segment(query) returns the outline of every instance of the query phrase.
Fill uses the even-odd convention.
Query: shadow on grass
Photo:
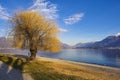
[[[8,56],[0,56],[0,60],[5,63],[13,67],[14,68],[18,69],[23,70],[24,65],[29,62],[26,60],[29,58],[27,56],[17,55],[11,55],[13,56],[10,55]]]
[[[3,79],[0,79],[1,80],[23,80],[22,71],[24,72],[24,71],[30,74],[34,80],[88,80],[77,76],[66,74],[61,73],[56,71],[53,66],[54,66],[52,62],[48,61],[39,61],[35,60],[30,62],[26,61],[28,60],[28,57],[27,56],[19,55],[10,56],[6,55],[7,56],[0,56],[0,61],[1,61],[5,62],[2,64],[1,63],[0,70],[2,69],[2,65],[5,69],[3,70],[5,70],[4,73],[5,77]],[[11,69],[10,72],[8,66],[4,67],[6,66],[3,66],[4,63],[9,64],[7,65],[11,65],[14,68],[19,69],[17,73],[16,75],[15,69]],[[8,76],[9,75],[11,76]],[[1,78],[1,75],[0,77]]]
[[[21,56],[21,58],[19,57],[9,56],[3,55],[5,56],[0,56],[0,61],[2,61],[0,64],[0,80],[23,80],[23,78],[22,71],[24,66],[27,62],[24,57],[23,59]],[[8,65],[12,66],[14,68],[9,67]],[[2,63],[3,62],[5,63]]]

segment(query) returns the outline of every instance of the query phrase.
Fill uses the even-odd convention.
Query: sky
[[[48,19],[51,20],[55,20],[58,25],[61,32],[59,35],[60,40],[64,43],[66,43],[70,45],[73,45],[81,42],[81,43],[98,41],[101,40],[110,35],[116,34],[120,33],[120,0],[0,0],[0,36],[6,36],[8,32],[9,28],[9,23],[8,25],[9,18],[13,16],[14,12],[18,10],[28,10],[37,11]]]

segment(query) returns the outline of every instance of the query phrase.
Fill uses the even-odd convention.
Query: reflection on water
[[[49,53],[38,51],[38,56],[42,56],[52,58],[57,58],[69,60],[80,62],[83,62],[95,64],[103,65],[115,67],[120,67],[120,50],[116,50],[100,49],[65,49],[60,52],[58,53]],[[17,54],[21,54],[28,55],[26,54],[30,51],[24,50],[22,50],[22,51],[18,49],[14,49],[10,50],[11,49],[6,50],[2,50],[1,48],[0,52],[3,53],[1,52],[6,53]]]

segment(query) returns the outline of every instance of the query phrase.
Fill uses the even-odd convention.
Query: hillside
[[[116,35],[109,36],[104,39],[103,40],[92,43],[81,43],[83,44],[79,43],[75,45],[75,48],[79,48],[84,47],[84,48],[87,47],[91,48],[89,47],[94,48],[119,48],[120,46],[120,35],[116,34]]]
[[[71,46],[65,43],[62,43],[62,48],[64,49],[77,48],[120,48],[120,34],[117,34],[109,36],[104,39],[100,41],[94,42],[83,43],[79,43],[73,46]],[[10,37],[5,38],[7,37],[0,37],[0,48],[11,48],[12,47],[12,43],[13,39]]]
[[[0,38],[0,48],[11,48],[12,46],[12,39],[11,38],[1,37]]]
[[[13,41],[12,37],[6,37],[8,38],[4,37],[0,37],[0,48],[11,48],[12,47],[12,43]],[[60,43],[62,44],[62,48],[64,49],[68,49],[73,47],[65,43]]]

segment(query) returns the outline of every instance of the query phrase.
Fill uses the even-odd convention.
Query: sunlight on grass
[[[101,68],[99,69],[95,68],[91,68],[87,66],[77,65],[70,63],[59,61],[51,61],[52,59],[49,60],[48,58],[39,58],[32,61],[28,62],[26,58],[7,55],[3,55],[1,56],[0,57],[0,61],[2,61],[9,65],[10,65],[15,68],[20,69],[23,73],[27,73],[31,75],[32,76],[34,80],[119,80],[119,78],[120,78],[118,74],[110,73],[106,71],[106,69]]]
[[[55,71],[54,67],[52,67],[53,65],[53,63],[48,61],[40,61],[36,60],[29,62],[25,62],[27,61],[23,58],[20,58],[18,61],[18,58],[13,56],[8,56],[4,55],[6,56],[0,56],[0,60],[4,62],[9,65],[10,65],[15,68],[22,70],[22,72],[25,72],[30,74],[33,78],[33,79],[38,80],[88,80],[77,76],[63,74]]]

